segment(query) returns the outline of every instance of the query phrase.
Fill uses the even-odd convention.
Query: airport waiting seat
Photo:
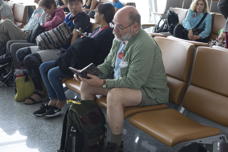
[[[169,101],[170,101],[176,104],[180,104],[187,87],[189,79],[192,66],[195,47],[193,44],[183,41],[179,41],[161,37],[155,37],[155,40],[161,49],[162,53],[163,63],[164,63],[165,69],[167,76],[168,86],[170,90],[170,97]]]
[[[24,5],[25,4],[15,3],[13,7],[14,21],[17,26],[21,28],[24,28],[22,27],[26,24],[28,15],[28,6]]]
[[[165,104],[161,104],[159,105],[149,106],[131,107],[125,108],[124,114],[125,118],[126,118],[136,113],[144,111],[150,111],[156,109],[156,110],[159,109],[167,108],[167,105]],[[79,94],[80,94],[80,82],[75,80],[71,78],[72,79],[68,79],[64,81],[64,83],[68,89],[69,89]],[[97,96],[96,102],[102,107],[105,108],[107,107],[106,98],[107,97],[101,96]]]
[[[184,102],[183,106],[189,111],[193,112],[193,113],[224,126],[228,126],[228,83],[227,79],[228,75],[228,67],[226,66],[228,63],[228,52],[224,51],[219,51],[213,48],[203,47],[199,47],[197,50],[194,64],[192,74],[191,85],[188,87],[184,97]],[[199,123],[188,118],[177,111],[173,109],[163,109],[161,110],[157,110],[144,112],[136,114],[130,117],[129,120],[132,124],[159,140],[166,145],[173,146],[179,143],[196,139],[200,139],[208,137],[215,136],[222,133],[219,129],[208,126],[203,125]]]
[[[179,41],[183,41],[188,42],[194,44],[197,48],[199,46],[203,46],[207,47],[210,45],[207,43],[201,42],[189,40],[187,40],[175,37],[171,35],[172,36],[168,36],[167,38]]]
[[[175,8],[171,8],[169,9],[173,11],[177,14],[178,14],[179,23],[183,23],[182,22],[184,19],[188,11],[188,9],[173,7]]]
[[[165,38],[163,38],[157,37],[159,38],[155,38],[155,40],[160,47],[161,48],[163,60],[166,72],[167,73],[168,85],[170,89],[170,101],[171,101],[176,104],[179,104],[183,96],[184,92],[186,89],[189,78],[191,67],[193,61],[193,57],[195,48],[191,43],[189,43],[182,41],[178,41]],[[125,115],[126,117],[134,113],[141,111],[147,111],[151,109],[153,110],[154,109],[159,108],[159,109],[167,107],[166,105],[156,105],[156,106],[134,107],[130,107],[125,109]],[[80,82],[77,81],[72,79],[69,79],[64,82],[67,88],[76,92],[80,94]],[[97,97],[97,101],[101,107],[107,107],[106,101],[106,97],[98,96]]]

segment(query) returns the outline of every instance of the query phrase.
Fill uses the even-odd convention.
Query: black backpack
[[[155,31],[155,33],[166,32],[171,32],[169,33],[173,34],[173,31],[175,27],[179,22],[178,16],[174,11],[168,10],[167,14],[159,20],[158,24],[155,27],[154,33]]]
[[[36,43],[36,37],[40,34],[45,31],[45,28],[43,27],[39,24],[37,24],[32,30],[29,34],[28,38],[27,36],[27,41],[31,43]]]
[[[60,151],[59,149],[58,152],[101,152],[103,148],[106,130],[105,125],[105,118],[102,112],[98,106],[95,101],[83,100],[85,101],[77,102],[77,104],[72,104],[65,115],[65,117],[63,123]]]

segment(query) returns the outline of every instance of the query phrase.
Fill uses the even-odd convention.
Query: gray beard
[[[128,34],[123,35],[121,38],[118,38],[116,35],[115,38],[119,41],[127,41],[131,39],[132,35],[128,33]]]

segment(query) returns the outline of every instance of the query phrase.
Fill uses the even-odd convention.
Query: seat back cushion
[[[187,82],[189,78],[191,67],[193,60],[194,48],[195,48],[193,44],[183,41],[174,40],[161,37],[155,37],[155,40],[161,49],[163,61],[165,68],[165,69],[167,76],[168,81],[168,85],[170,89],[170,101],[171,101],[177,104],[180,102],[180,99],[183,94],[184,89],[186,88]]]
[[[183,23],[182,22],[184,19],[188,11],[188,9],[180,8],[171,8],[171,10],[175,12],[177,14],[178,14],[179,23]]]
[[[26,24],[27,12],[27,6],[23,5],[24,4],[15,3],[13,8],[13,12],[15,21],[15,24],[20,27],[22,27]]]
[[[196,57],[193,69],[192,76],[191,86],[187,90],[186,94],[184,98],[184,106],[189,110],[209,119],[219,123],[223,125],[228,125],[228,71],[228,52],[217,50],[214,48],[203,47],[199,47],[196,54]]]

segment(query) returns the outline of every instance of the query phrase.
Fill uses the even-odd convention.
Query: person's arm
[[[98,3],[98,1],[96,0],[92,0],[90,8],[90,10],[94,10],[96,7]]]
[[[113,40],[112,47],[108,55],[105,59],[105,60],[102,64],[98,65],[98,67],[101,71],[103,74],[102,78],[103,77],[106,78],[110,76],[110,75],[113,71],[113,67],[114,68],[112,65],[114,58],[118,50],[119,42],[117,40]]]
[[[226,36],[226,32],[228,32],[228,20],[227,18],[225,25],[223,29],[221,29],[221,31],[218,37],[218,40],[222,42],[223,41],[224,41]]]
[[[47,21],[42,25],[44,28],[49,30],[56,27],[61,23],[64,21],[65,15],[63,10],[62,9],[58,9],[60,10],[56,11],[54,16],[51,20]]]
[[[224,26],[224,32],[228,32],[228,19],[227,17],[226,22]]]
[[[194,12],[193,11],[189,9],[185,18],[182,23],[183,27],[188,30],[194,29],[193,28],[190,23],[190,22],[192,18],[192,16]]]
[[[190,22],[192,18],[192,16],[194,12],[193,11],[189,9],[185,18],[182,23],[183,27],[188,30],[188,36],[189,40],[192,40],[193,38],[193,30],[192,32],[193,27],[191,26]]]
[[[153,68],[153,64],[151,63],[155,62],[155,53],[154,55],[155,50],[159,48],[156,47],[156,44],[150,44],[153,45],[152,47],[148,45],[143,45],[143,42],[142,45],[135,48],[131,48],[135,51],[132,55],[131,60],[128,66],[129,66],[127,74],[127,76],[121,77],[118,79],[106,79],[105,82],[106,88],[110,89],[111,88],[125,88],[140,89],[145,83],[148,78],[150,73]],[[151,49],[154,50],[154,51],[151,51]]]
[[[204,29],[199,35],[200,38],[205,38],[209,36],[210,36],[211,32],[212,24],[212,15],[211,14],[207,14],[207,17],[205,19],[204,26],[205,24]]]

